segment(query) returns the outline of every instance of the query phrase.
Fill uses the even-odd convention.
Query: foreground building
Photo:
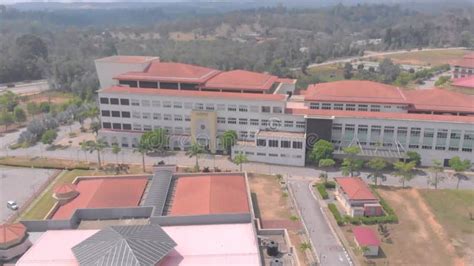
[[[194,140],[205,146],[211,153],[223,150],[219,137],[227,130],[235,130],[238,135],[238,141],[232,149],[232,155],[244,152],[251,161],[301,166],[305,165],[307,152],[318,139],[330,140],[337,147],[336,156],[343,156],[342,148],[354,145],[361,147],[363,157],[379,156],[394,161],[405,158],[406,152],[411,150],[420,153],[423,165],[431,165],[433,158],[445,162],[454,156],[472,159],[474,142],[474,100],[470,96],[438,89],[418,91],[408,91],[397,87],[368,81],[341,81],[311,85],[299,94],[295,94],[295,80],[281,78],[267,74],[238,70],[224,72],[209,68],[179,63],[162,62],[156,57],[115,56],[96,60],[96,66],[101,86],[99,93],[102,127],[99,134],[109,143],[116,143],[124,147],[136,146],[142,133],[159,128],[165,129],[170,134],[169,149],[187,149]]]
[[[363,216],[380,216],[384,215],[382,207],[379,203],[379,199],[375,196],[369,188],[367,184],[360,178],[356,177],[339,177],[335,178],[336,186],[336,192],[335,194],[337,199],[343,207],[346,214],[352,217]]]

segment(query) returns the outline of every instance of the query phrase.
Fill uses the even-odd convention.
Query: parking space
[[[54,173],[54,170],[24,168],[0,167],[0,223],[4,222],[13,212],[13,211],[7,208],[7,201],[12,200],[16,201],[19,207],[21,208],[31,195],[35,194],[42,184],[47,181],[48,177]]]

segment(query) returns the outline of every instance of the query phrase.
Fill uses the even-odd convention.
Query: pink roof
[[[56,220],[67,219],[73,214],[76,209],[81,208],[103,208],[126,207],[131,207],[138,206],[148,181],[148,177],[142,176],[144,177],[112,178],[93,178],[81,179],[77,184],[77,190],[80,194],[71,201],[59,207],[51,218]]]
[[[287,114],[288,113],[299,115],[319,116],[328,117],[339,117],[358,118],[381,119],[406,120],[411,121],[426,121],[449,122],[474,123],[474,116],[441,115],[421,114],[412,113],[392,112],[380,112],[358,111],[330,110],[296,108],[292,109],[291,108],[286,110]]]
[[[170,213],[170,215],[200,215],[211,214],[234,213],[249,213],[249,206],[246,183],[244,175],[205,175],[181,177],[178,179]]]
[[[218,74],[210,79],[205,83],[204,87],[208,88],[229,89],[259,90],[269,90],[272,86],[277,80],[278,77],[267,74],[261,73],[242,70],[231,70],[233,71],[222,72]]]
[[[75,184],[69,183],[62,183],[64,184],[60,184],[54,187],[54,193],[61,194],[63,194],[68,193],[73,191],[77,191],[77,188]]]
[[[465,77],[463,78],[459,78],[454,80],[451,85],[454,86],[459,87],[470,88],[474,89],[474,75],[472,76]]]
[[[57,230],[53,231],[46,231],[18,261],[15,266],[31,266],[36,265],[40,266],[47,265],[76,266],[78,263],[71,249],[73,247],[97,232],[99,230]]]
[[[213,98],[217,99],[221,98],[238,99],[252,100],[259,101],[284,101],[286,98],[286,96],[281,94],[267,94],[245,93],[223,92],[196,91],[186,90],[159,89],[133,88],[118,86],[114,86],[101,90],[101,92],[106,93],[114,93],[137,94],[144,94],[165,96],[182,97],[196,97]]]
[[[474,56],[473,56],[471,54],[464,56],[462,59],[458,60],[453,63],[454,66],[458,66],[466,68],[474,68]]]
[[[15,242],[20,240],[25,236],[26,232],[26,228],[23,224],[19,223],[15,223],[13,224],[1,224],[0,227],[0,245],[8,244],[12,242]]]
[[[152,61],[159,61],[159,57],[141,56],[129,56],[120,55],[116,56],[112,56],[104,58],[99,59],[96,61],[107,62],[131,64],[135,63],[135,64],[151,62]]]
[[[337,102],[349,102],[372,103],[385,103],[406,104],[406,99],[401,89],[397,87],[380,83],[370,81],[358,80],[343,80],[341,81],[329,82],[309,85],[306,91],[303,93],[305,97],[305,101]]]
[[[179,265],[183,266],[206,265],[260,265],[258,244],[257,243],[256,234],[251,223],[245,224],[222,224],[206,225],[184,226],[173,226],[161,227],[177,244],[174,250],[161,262],[160,266],[170,266]]]
[[[153,61],[144,72],[129,72],[119,75],[114,79],[127,80],[138,80],[149,81],[172,82],[197,83],[203,83],[213,76],[219,73],[220,71],[214,69],[198,66],[188,64],[168,62],[163,62]]]
[[[361,178],[351,177],[339,177],[334,179],[336,182],[344,192],[350,200],[378,200],[373,194],[370,190],[365,182]]]
[[[435,89],[421,90],[416,90],[406,91],[405,94],[409,102],[413,105],[415,110],[422,110],[444,112],[461,112],[474,113],[474,97],[472,96],[444,89],[440,89],[434,88]]]
[[[357,242],[358,242],[359,246],[367,247],[372,246],[378,246],[380,245],[380,241],[375,232],[371,228],[362,226],[357,226],[353,227],[352,231]]]

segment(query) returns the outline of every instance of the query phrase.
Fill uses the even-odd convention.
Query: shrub
[[[321,184],[317,184],[316,187],[319,193],[323,199],[328,199],[329,197],[328,192],[327,194],[326,187],[323,185],[325,184],[319,183]]]
[[[329,181],[324,184],[326,189],[334,189],[336,187],[336,183],[333,181]]]
[[[344,221],[339,211],[334,203],[331,203],[327,205],[329,209],[333,215],[338,225],[340,226],[344,225]]]

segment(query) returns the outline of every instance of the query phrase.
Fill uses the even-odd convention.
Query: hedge
[[[319,193],[323,199],[328,199],[329,197],[328,192],[327,194],[326,187],[325,188],[324,184],[320,183],[316,185],[316,187]]]
[[[344,221],[339,211],[334,203],[329,203],[328,206],[329,209],[333,215],[338,225],[340,226],[344,225]]]
[[[334,189],[336,187],[336,183],[333,181],[329,181],[324,184],[325,186],[325,188],[330,189]]]

